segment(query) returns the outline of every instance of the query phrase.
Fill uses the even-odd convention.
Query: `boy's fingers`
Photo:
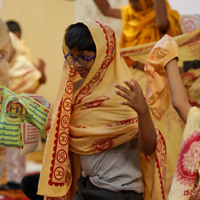
[[[123,82],[129,87],[132,92],[133,90],[134,92],[135,88],[134,84],[126,80]]]
[[[123,105],[129,106],[129,105],[128,101],[124,102],[121,102],[122,106]]]
[[[136,88],[140,88],[141,90],[141,88],[138,82],[134,79],[134,85]]]
[[[125,99],[128,99],[128,95],[119,91],[115,91],[116,93],[117,94]]]
[[[126,88],[118,84],[113,85],[120,90],[127,94],[129,93],[129,90]]]

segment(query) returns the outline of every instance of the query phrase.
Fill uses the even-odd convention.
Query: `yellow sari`
[[[95,61],[91,69],[82,86],[73,94],[74,81],[78,76],[73,66],[64,61],[61,80],[54,104],[51,109],[47,126],[50,130],[48,136],[45,149],[43,165],[40,178],[38,190],[38,194],[46,196],[46,199],[71,199],[76,191],[76,182],[80,175],[81,169],[79,159],[79,154],[93,154],[101,152],[136,138],[138,129],[137,116],[136,112],[129,108],[120,104],[123,99],[115,93],[115,88],[112,84],[117,83],[125,86],[124,81],[132,78],[128,68],[120,54],[114,31],[109,27],[97,21],[81,21],[89,28],[95,43],[97,51]],[[145,199],[165,199],[166,165],[166,148],[164,139],[158,129],[157,132],[157,142],[159,147],[151,157],[141,156],[143,173],[145,184]],[[66,56],[69,51],[64,42],[63,45],[63,51]],[[72,156],[69,152],[73,152]]]
[[[142,6],[142,11],[138,12],[137,12],[132,8],[130,4],[127,6],[123,6],[121,10],[122,16],[123,29],[120,43],[120,47],[122,48],[135,46],[152,42],[157,41],[164,35],[160,33],[160,32],[156,24],[155,17],[155,10],[153,4],[153,0],[140,0],[141,8]],[[178,12],[171,9],[167,1],[166,0],[168,18],[169,22],[169,27],[167,33],[169,35],[173,37],[179,35],[183,32],[181,32],[179,16]]]

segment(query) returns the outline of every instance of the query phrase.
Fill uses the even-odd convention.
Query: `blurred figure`
[[[175,11],[171,9],[167,1],[168,0],[129,0],[129,4],[122,7],[118,9],[114,7],[106,0],[94,0],[95,3],[101,11],[101,12],[107,16],[121,18],[122,22],[122,32],[120,42],[120,47],[122,48],[131,47],[159,40],[163,35],[167,33],[171,36],[176,36],[182,34],[179,21],[179,14]],[[143,89],[145,88],[146,78],[143,72],[144,68],[144,64],[137,60],[133,60],[129,57],[125,57],[125,60],[135,78]],[[116,17],[116,12],[118,13]]]
[[[17,50],[21,51],[22,56],[23,55],[26,55],[27,58],[31,60],[30,51],[25,45],[22,39],[22,32],[21,27],[19,23],[13,20],[10,20],[6,22],[7,25],[10,32],[11,32],[18,38],[21,45],[17,48],[21,48]]]
[[[8,61],[9,67],[9,78],[10,76],[8,87],[11,90],[16,93],[34,93],[42,83],[43,85],[46,81],[45,73],[44,71],[45,67],[45,63],[43,60],[39,60],[39,64],[37,66],[32,63],[27,56],[26,50],[19,39],[21,36],[21,31],[20,26],[17,26],[17,24],[8,22],[8,23],[11,28],[13,32],[10,32],[9,34],[11,41],[13,47]],[[25,157],[20,155],[20,149],[17,149],[9,147],[7,149],[7,157],[6,161],[7,173],[7,184],[2,185],[0,189],[20,189],[20,183],[25,174]],[[15,24],[17,28],[13,30],[13,26],[10,26],[10,24]]]
[[[25,45],[22,39],[22,31],[21,27],[19,23],[13,20],[10,20],[6,22],[10,32],[11,32],[10,35],[12,39],[12,42],[15,47],[17,50],[18,54],[23,55],[25,55],[27,59],[29,59],[31,62],[31,57],[29,48]],[[34,64],[35,68],[36,68],[40,71],[42,75],[40,79],[40,83],[45,83],[46,81],[45,72],[44,74],[45,65],[46,65],[44,60],[40,58],[38,59],[38,64]],[[13,36],[15,35],[18,39],[17,39]],[[30,91],[30,93],[34,92],[35,91]]]
[[[10,38],[9,39],[8,29],[5,23],[0,19],[0,85],[3,86],[8,86],[9,78],[9,68],[8,61],[13,50]],[[5,167],[6,148],[4,147],[0,147],[0,179],[1,179],[6,168]]]
[[[122,48],[127,47],[143,44],[159,40],[166,33],[172,36],[180,35],[183,32],[181,32],[179,16],[178,12],[171,9],[167,1],[168,0],[154,0],[156,1],[148,0],[129,0],[129,5],[123,6],[119,9],[111,6],[107,0],[94,0],[94,1],[104,15],[108,16],[122,19],[123,27],[120,45]]]

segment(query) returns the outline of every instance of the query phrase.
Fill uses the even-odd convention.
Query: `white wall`
[[[176,10],[181,14],[200,14],[200,0],[168,0],[168,1],[172,8]]]
[[[74,18],[74,1],[58,0],[4,0],[3,5],[0,11],[0,16],[4,21],[12,19],[17,20],[20,24],[22,28],[22,36],[25,44],[29,48],[31,53],[31,57],[34,63],[38,61],[38,58],[42,58],[46,62],[46,66],[45,73],[46,71],[47,80],[46,84],[41,85],[37,91],[37,94],[41,95],[52,103],[56,93],[64,58],[62,51],[62,46],[64,31],[67,26],[73,22]],[[2,1],[0,0],[0,7]]]

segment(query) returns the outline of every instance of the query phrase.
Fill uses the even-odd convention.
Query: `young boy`
[[[64,64],[61,81],[59,88],[49,120],[50,124],[46,124],[50,128],[46,145],[43,166],[39,183],[38,194],[52,197],[60,197],[65,196],[67,192],[68,198],[74,200],[83,199],[143,199],[144,186],[142,172],[140,166],[140,151],[146,155],[150,155],[155,151],[156,143],[156,132],[146,103],[140,87],[135,81],[129,82],[123,80],[129,80],[132,78],[128,68],[120,55],[118,46],[115,38],[115,34],[111,28],[98,22],[92,21],[85,21],[71,25],[67,30],[64,37],[63,51],[66,59]],[[119,89],[126,88],[127,94],[131,93],[126,103],[122,103],[124,95],[115,89],[114,84]],[[76,191],[76,179],[78,179],[78,187]],[[79,175],[82,170],[82,176]],[[72,152],[72,155],[67,152]]]

